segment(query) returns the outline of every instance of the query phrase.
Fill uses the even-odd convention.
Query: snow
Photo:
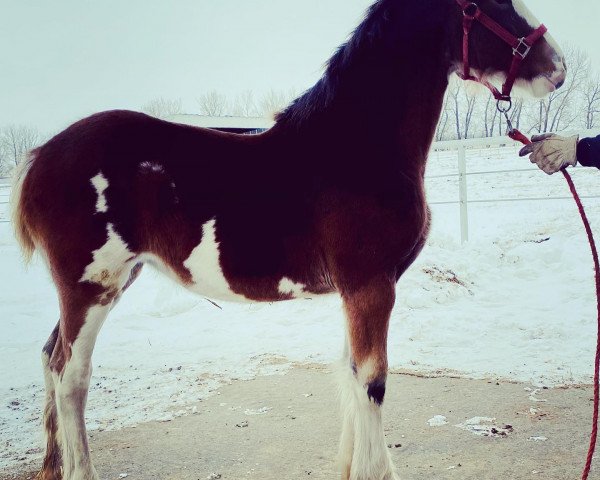
[[[445,416],[441,415],[437,415],[428,420],[428,425],[431,427],[439,427],[448,424],[447,418]]]
[[[541,202],[469,203],[470,243],[460,245],[459,211],[457,205],[433,205],[433,226],[430,240],[419,258],[398,284],[397,304],[392,314],[388,347],[390,367],[394,370],[457,375],[476,378],[501,378],[549,386],[591,382],[596,334],[595,297],[591,253],[573,201],[555,200]],[[151,420],[168,421],[177,416],[197,412],[195,404],[233,380],[286,372],[294,362],[330,363],[340,358],[345,333],[341,304],[336,295],[271,304],[219,304],[222,309],[180,288],[147,267],[110,316],[100,334],[94,356],[94,367],[86,419],[90,430],[111,430]],[[8,223],[0,223],[0,320],[2,327],[0,346],[0,469],[14,466],[41,455],[41,413],[43,382],[40,360],[41,349],[59,317],[54,287],[39,257],[26,270]],[[469,200],[516,197],[569,196],[563,178],[534,171],[469,176]],[[528,168],[528,161],[516,158],[516,148],[469,153],[468,171]],[[428,180],[428,193],[431,203],[458,199],[457,180],[453,177]],[[456,173],[456,161],[454,153],[433,153],[428,175]],[[572,173],[582,194],[595,195],[600,173],[579,168]],[[600,225],[599,199],[586,199],[592,227]],[[8,219],[7,205],[0,205],[0,221]],[[532,399],[540,391],[530,389]]]
[[[481,436],[499,438],[504,437],[513,432],[513,427],[509,425],[500,426],[496,425],[496,418],[478,416],[467,420],[465,422],[455,425],[456,427],[469,432],[477,436]]]

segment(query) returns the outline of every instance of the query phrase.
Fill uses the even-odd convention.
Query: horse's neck
[[[446,50],[447,41],[443,33],[443,27],[431,28],[393,35],[391,39],[385,37],[356,59],[356,65],[348,69],[348,79],[340,79],[339,105],[345,117],[363,125],[372,138],[368,139],[411,154],[420,149],[428,150],[440,115],[450,67]]]
[[[436,10],[434,15],[426,13],[428,0],[422,0],[422,4],[411,2],[424,12],[407,12],[392,2],[386,2],[392,6],[390,11],[374,11],[357,30],[353,38],[337,52],[320,82],[281,116],[282,121],[319,137],[322,143],[341,141],[354,151],[373,152],[369,162],[384,161],[402,162],[403,169],[423,170],[426,155],[431,143],[441,111],[450,66],[447,51],[448,40],[445,26],[448,13]],[[410,25],[421,21],[425,25]]]

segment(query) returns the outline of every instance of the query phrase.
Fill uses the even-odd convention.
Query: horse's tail
[[[24,183],[31,166],[35,160],[37,153],[37,149],[30,152],[26,160],[22,161],[15,169],[13,176],[13,181],[10,199],[12,214],[12,222],[16,238],[21,247],[25,263],[29,263],[32,257],[36,247],[28,223],[28,219],[24,209],[23,188]]]

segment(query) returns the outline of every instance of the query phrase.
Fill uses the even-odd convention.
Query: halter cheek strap
[[[462,79],[475,81],[484,85],[491,91],[495,99],[499,101],[510,101],[512,89],[516,80],[522,61],[526,58],[534,44],[544,36],[548,29],[542,24],[526,37],[518,38],[487,15],[479,8],[477,4],[467,0],[456,0],[463,11],[463,71],[459,75]],[[473,24],[476,20],[499,37],[512,47],[513,51],[513,58],[511,66],[507,73],[507,79],[500,92],[493,84],[475,76],[471,75],[469,48],[470,43],[469,39]]]

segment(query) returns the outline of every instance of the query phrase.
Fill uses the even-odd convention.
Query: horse
[[[398,478],[384,439],[381,409],[386,389],[388,325],[396,294],[395,285],[425,245],[431,218],[424,191],[424,168],[451,74],[465,66],[465,42],[470,49],[468,74],[490,82],[506,76],[515,53],[498,35],[476,22],[466,36],[463,21],[481,11],[515,37],[523,39],[541,25],[520,0],[479,0],[478,5],[456,0],[377,0],[345,43],[338,48],[325,66],[323,77],[276,116],[274,127],[257,135],[238,135],[172,123],[129,111],[108,111],[80,120],[31,152],[15,182],[13,221],[26,261],[38,249],[49,269],[59,297],[60,317],[41,354],[46,387],[44,418],[46,452],[38,479],[95,480],[99,478],[90,458],[84,415],[92,369],[91,359],[96,337],[111,309],[148,263],[188,289],[210,298],[246,302],[271,302],[333,293],[341,296],[347,321],[346,336],[339,390],[342,408],[340,471],[344,480],[390,480]],[[567,68],[562,51],[546,33],[527,52],[513,81],[536,96],[544,96],[564,83]]]

